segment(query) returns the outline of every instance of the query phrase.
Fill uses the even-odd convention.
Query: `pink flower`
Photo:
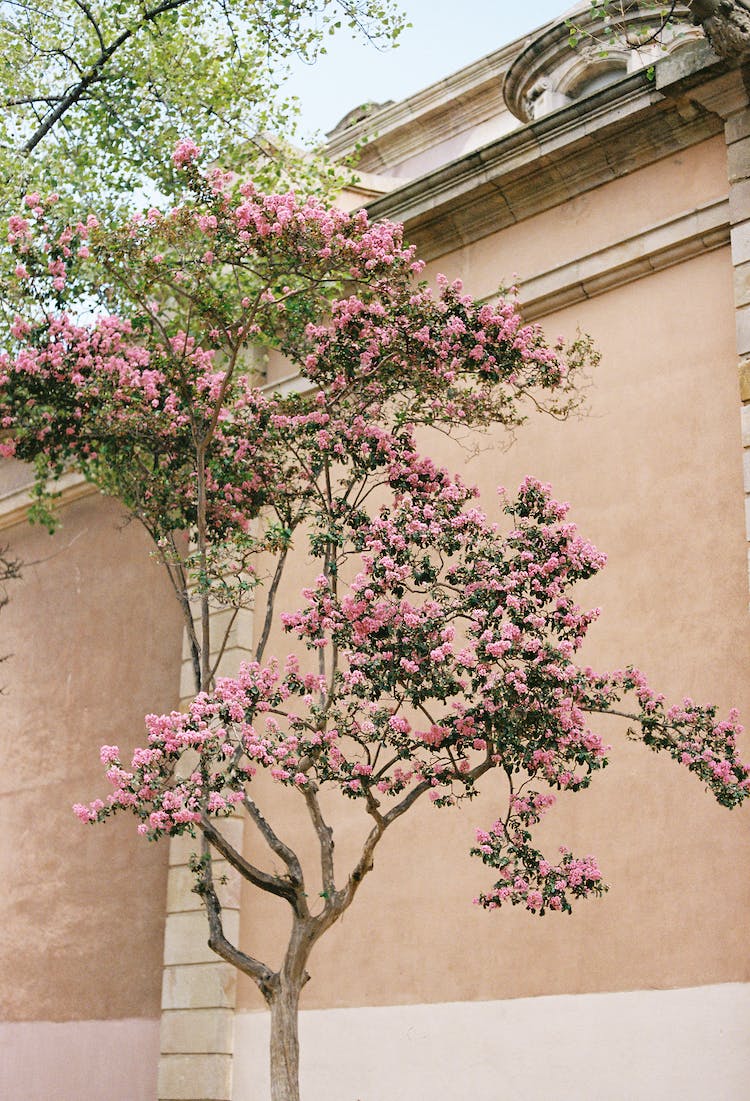
[[[201,149],[195,142],[190,139],[181,139],[176,145],[172,155],[172,160],[176,167],[183,168],[197,159],[201,153]]]

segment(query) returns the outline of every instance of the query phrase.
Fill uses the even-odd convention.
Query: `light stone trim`
[[[208,945],[208,926],[204,910],[181,910],[169,914],[165,925],[164,948],[164,966],[174,966],[216,962],[217,957]],[[236,944],[239,933],[239,910],[226,908],[222,912],[223,926],[227,937],[231,942]]]
[[[164,1055],[178,1055],[189,1049],[195,1054],[214,1054],[231,1055],[233,1050],[233,1009],[207,1009],[177,1010],[165,1011],[162,1018],[162,1051]]]
[[[728,147],[735,154],[731,161],[736,166],[741,166],[730,186],[730,204],[732,223],[732,255],[735,273],[734,280],[739,381],[741,412],[743,458],[743,480],[745,496],[745,520],[748,545],[748,569],[750,577],[750,109],[746,109],[727,120],[727,139],[735,138]],[[730,129],[730,122],[736,123]]]
[[[746,534],[748,542],[748,568],[750,572],[750,89],[746,81],[746,71],[735,68],[720,74],[702,86],[691,90],[692,98],[718,115],[723,121],[727,155],[729,191],[729,215],[732,263],[734,268],[736,343],[738,362],[738,385],[741,415]]]
[[[406,158],[410,159],[453,137],[461,130],[476,125],[497,114],[509,114],[502,95],[503,75],[524,45],[525,37],[491,53],[453,74],[434,83],[403,100],[375,110],[359,123],[341,130],[336,128],[329,133],[325,149],[327,157],[338,159],[354,154],[358,143],[366,142],[359,161],[368,171],[387,170]]]
[[[28,484],[0,496],[0,530],[7,529],[28,522],[28,511],[34,500],[32,493],[33,481],[30,477]],[[85,480],[81,474],[69,473],[54,481],[50,488],[52,492],[60,495],[55,502],[55,508],[61,508],[83,498],[98,493],[97,487]]]
[[[160,1101],[230,1101],[232,1086],[232,1060],[237,973],[233,967],[218,958],[208,947],[208,924],[201,900],[192,890],[193,878],[188,866],[191,854],[199,849],[199,840],[184,835],[170,840],[167,901],[166,907],[158,1095]],[[222,904],[222,917],[226,933],[236,943],[240,920],[240,878],[222,861],[217,861],[214,871],[217,880],[226,874],[228,883],[217,887]],[[241,851],[244,821],[232,817],[222,824],[222,829],[232,845]]]
[[[202,901],[193,891],[194,879],[188,865],[191,855],[199,850],[200,841],[185,835],[170,840],[163,966],[162,1006],[158,1092],[159,1101],[230,1101],[232,1093],[232,1067],[237,971],[208,948],[208,922]],[[212,638],[218,646],[229,628],[225,649],[216,673],[221,676],[236,674],[240,662],[253,656],[253,610],[242,608],[232,623],[230,609],[218,607],[211,609]],[[227,938],[236,945],[239,939],[241,886],[240,876],[223,860],[214,860],[214,878],[222,909],[222,921]],[[196,694],[187,631],[183,635],[180,689],[181,707],[186,708]],[[243,851],[244,819],[238,815],[221,821],[221,831],[236,851]]]
[[[583,256],[556,268],[520,281],[519,291],[524,317],[533,320],[565,307],[570,306],[694,257],[730,244],[728,200],[717,200],[646,229],[626,239]]]
[[[232,1059],[230,1054],[204,1053],[198,1056],[175,1054],[163,1055],[160,1064],[158,1078],[158,1094],[160,1101],[224,1101],[231,1097]]]

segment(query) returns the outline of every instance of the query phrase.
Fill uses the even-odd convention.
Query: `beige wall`
[[[133,1038],[129,1057],[149,1061],[147,1098],[154,1095],[155,1055],[142,1042],[143,1027],[150,1036],[160,1009],[162,942],[166,880],[166,846],[148,846],[136,835],[134,821],[122,819],[97,828],[85,827],[72,815],[71,804],[106,795],[107,786],[97,753],[101,743],[119,744],[125,752],[143,738],[143,713],[175,705],[182,633],[177,609],[156,564],[149,560],[148,540],[138,525],[123,526],[122,508],[92,495],[64,509],[63,528],[52,539],[43,531],[20,525],[2,533],[24,564],[24,578],[12,585],[10,603],[0,616],[1,649],[12,654],[0,668],[2,725],[0,781],[2,914],[3,948],[0,981],[3,1020],[57,1022],[128,1019],[136,1023],[122,1034]],[[47,1062],[47,1089],[57,1080],[60,1053],[55,1043],[48,1044],[37,1034],[34,1082]],[[78,1088],[90,1087],[92,1097],[105,1096],[107,1074],[97,1082],[83,1059]],[[123,1058],[123,1039],[107,1031],[114,1065]],[[58,1096],[39,1087],[38,1099]],[[33,1096],[9,1092],[2,1095],[19,1099]]]

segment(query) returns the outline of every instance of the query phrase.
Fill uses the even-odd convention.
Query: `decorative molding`
[[[689,40],[701,37],[701,32],[693,27],[688,3],[679,1],[671,15],[676,22],[663,31],[659,43],[643,50],[634,50],[623,37],[609,42],[613,24],[627,23],[628,37],[636,38],[638,32],[647,37],[657,15],[652,8],[642,8],[638,0],[626,0],[623,20],[601,11],[597,5],[582,6],[571,18],[583,29],[583,36],[576,48],[571,48],[569,28],[566,24],[567,13],[531,38],[509,67],[505,79],[503,92],[508,109],[524,124],[585,94],[588,82],[606,74],[616,81],[618,73],[625,74],[650,65],[665,52],[679,51]],[[601,42],[609,43],[603,50]]]
[[[722,132],[722,119],[706,108],[679,95],[679,85],[673,85],[665,96],[644,72],[638,72],[583,99],[527,125],[374,201],[367,207],[372,219],[385,218],[406,223],[408,236],[423,258],[430,260],[464,246]],[[724,71],[724,64],[699,49],[697,59],[705,77]]]
[[[0,495],[0,530],[7,529],[19,524],[28,523],[28,511],[34,500],[32,493],[33,480],[30,476],[28,483],[7,493]],[[99,492],[95,486],[85,480],[81,474],[70,473],[64,475],[52,484],[51,491],[59,496],[56,503],[60,507],[64,507],[82,498],[94,495]]]
[[[560,309],[594,297],[607,291],[730,243],[728,199],[709,203],[657,225],[652,226],[635,235],[550,270],[520,281],[520,299],[525,319],[533,320]]]
[[[403,100],[374,112],[355,126],[331,132],[325,147],[326,155],[335,160],[352,155],[364,141],[357,164],[369,171],[388,170],[405,159],[414,157],[497,114],[508,114],[502,94],[503,77],[524,43],[525,39],[510,44]]]

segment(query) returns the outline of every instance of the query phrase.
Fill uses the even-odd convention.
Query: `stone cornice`
[[[403,100],[375,111],[357,124],[331,133],[325,147],[326,155],[335,160],[351,155],[361,143],[365,142],[358,162],[368,171],[387,169],[407,156],[413,157],[466,129],[494,115],[507,112],[502,94],[504,74],[525,43],[524,39],[510,44]]]
[[[406,223],[408,237],[423,258],[432,259],[458,248],[722,132],[722,120],[704,107],[680,95],[680,81],[673,81],[666,96],[644,72],[637,72],[583,99],[545,116],[374,201],[367,209],[374,219],[384,218]],[[686,70],[692,78],[696,66],[702,70],[705,79],[726,69],[702,43],[695,53],[696,65]]]

